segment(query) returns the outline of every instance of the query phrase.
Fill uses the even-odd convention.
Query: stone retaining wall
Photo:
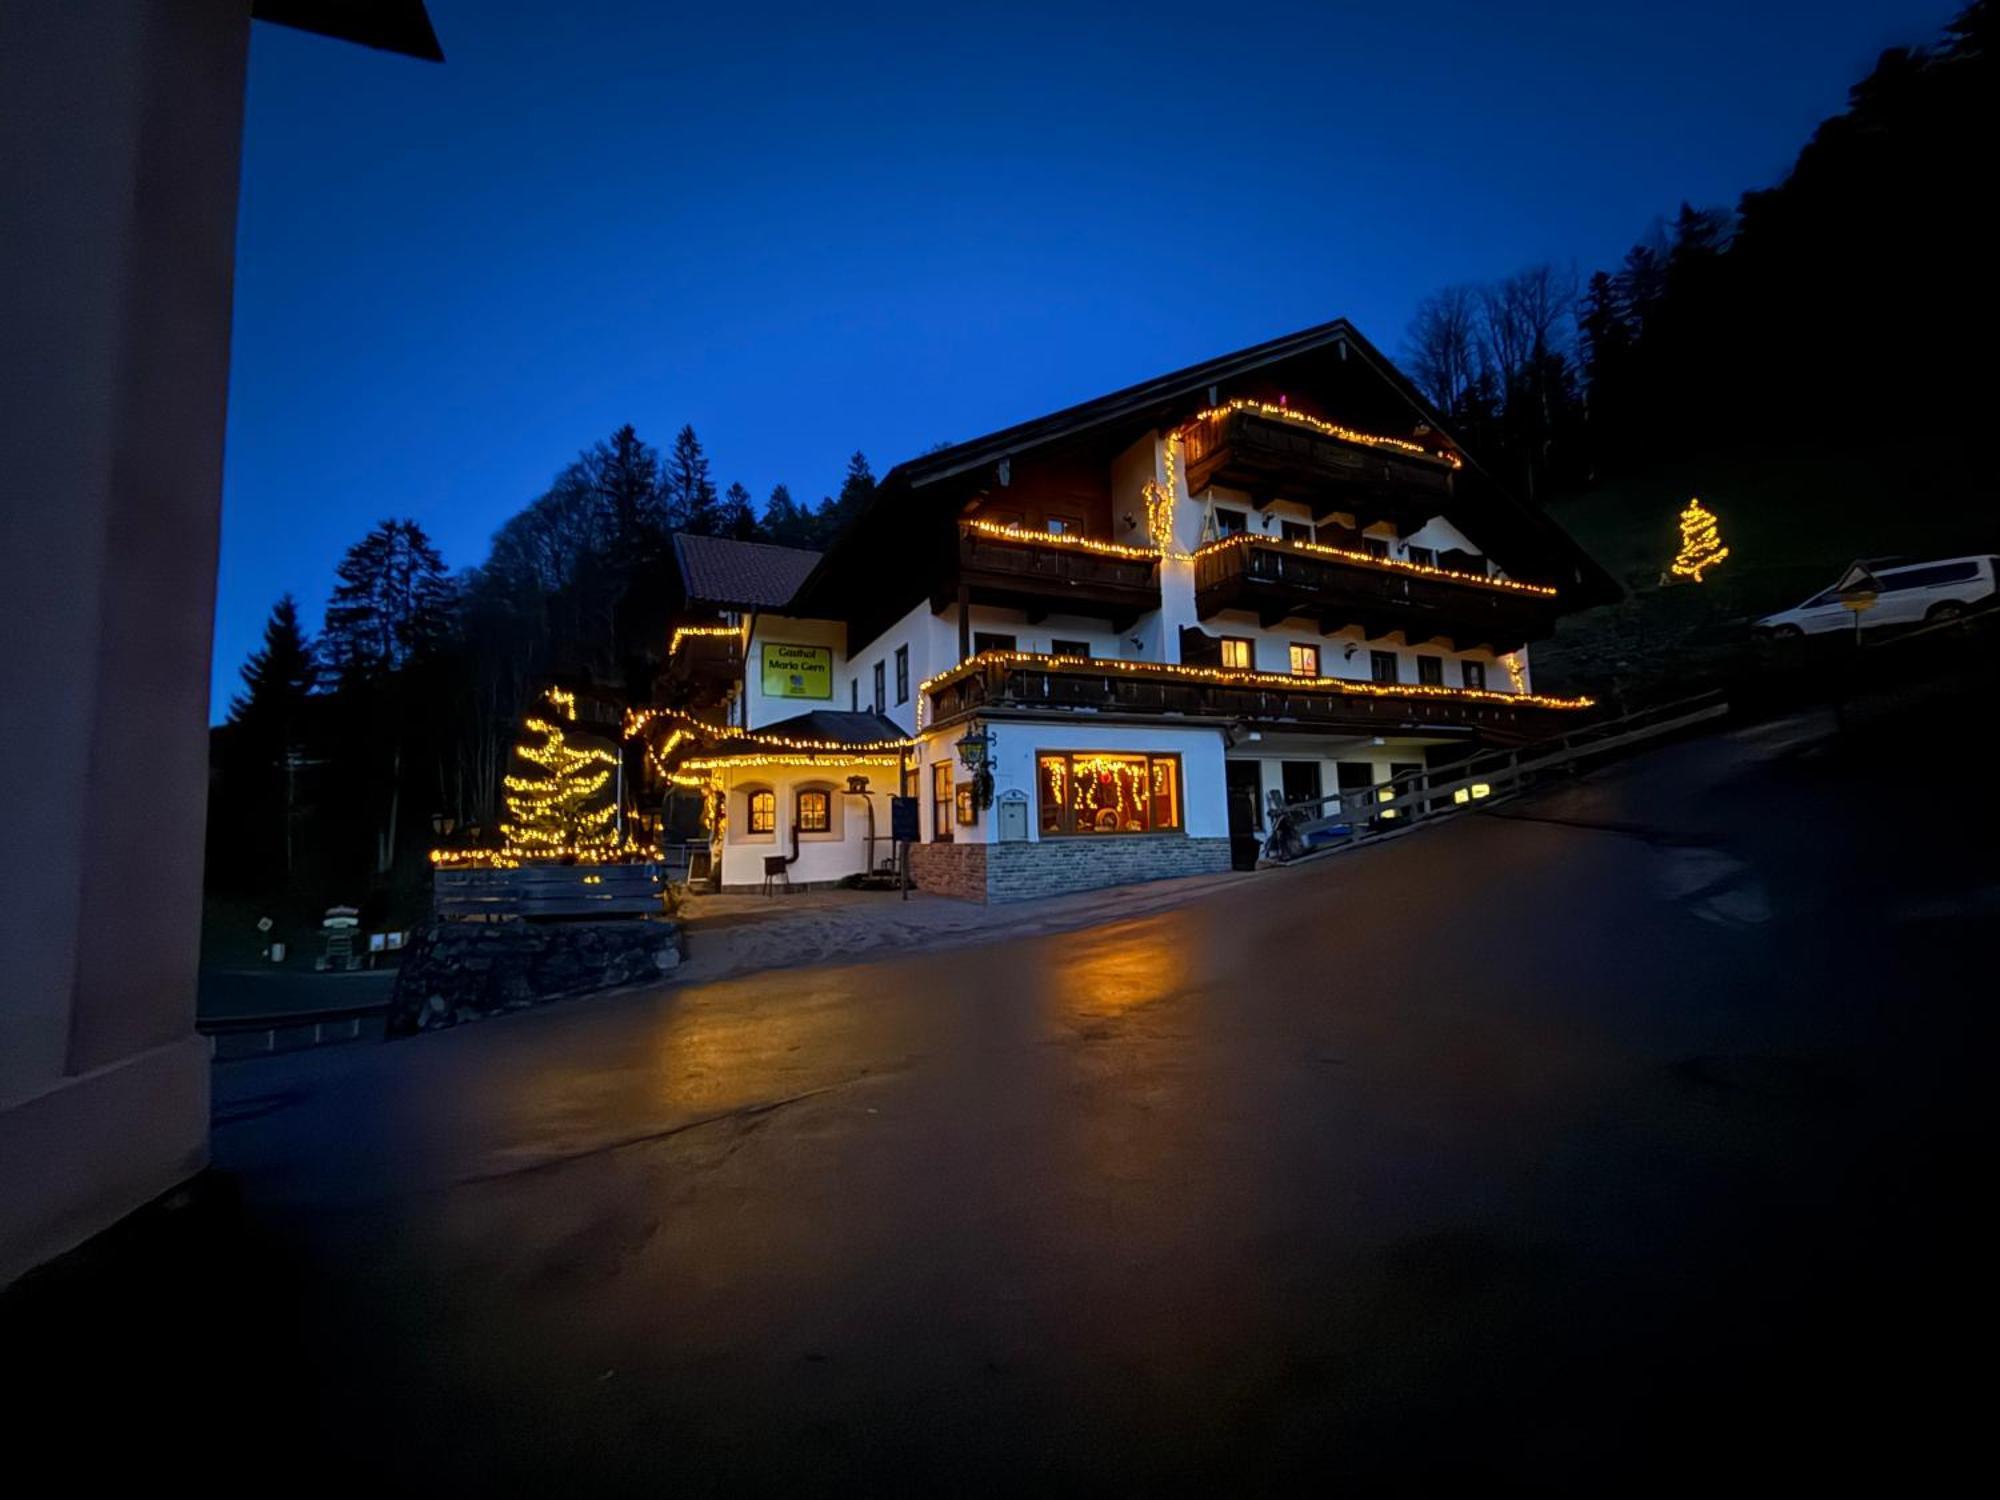
[[[1231,868],[1229,839],[1161,835],[956,844],[925,844],[912,846],[912,875],[919,889],[976,901],[1006,902],[1180,876],[1226,872]]]
[[[661,978],[674,972],[685,955],[685,939],[679,922],[654,920],[535,922],[517,920],[497,922],[438,921],[419,932],[403,956],[390,1002],[387,1031],[392,1036],[442,1028],[575,995]]]

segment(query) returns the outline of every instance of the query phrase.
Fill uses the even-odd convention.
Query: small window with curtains
[[[747,832],[753,835],[767,835],[776,832],[776,804],[775,793],[769,790],[752,791],[747,797]]]

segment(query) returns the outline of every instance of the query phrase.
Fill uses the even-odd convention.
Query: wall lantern
[[[869,789],[869,778],[864,775],[850,775],[847,779],[847,793],[855,795],[866,795]]]
[[[977,771],[987,763],[992,742],[990,732],[969,730],[955,745],[960,761],[968,770]]]

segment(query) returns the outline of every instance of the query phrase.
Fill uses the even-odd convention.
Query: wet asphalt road
[[[1883,746],[1791,723],[1682,745],[1538,799],[1246,885],[1198,906],[1068,934],[588,1002],[433,1036],[218,1069],[219,1243],[194,1261],[204,1420],[329,1480],[428,1493],[1240,1492],[1345,1485],[1355,1493],[1706,1491],[1949,1473],[1981,1425],[1984,1387],[1956,1359],[1992,1332],[1978,1209],[1988,1179],[1993,815],[1981,809],[1919,826],[1867,793]],[[186,1331],[166,1328],[131,1368],[144,1369]]]

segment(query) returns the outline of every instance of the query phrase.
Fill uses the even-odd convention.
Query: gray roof
[[[820,558],[818,551],[688,533],[676,533],[673,543],[688,601],[723,609],[746,610],[778,610],[788,604]]]
[[[885,716],[871,712],[815,710],[748,731],[743,738],[750,741],[772,738],[778,739],[828,741],[856,746],[911,738],[903,728]]]

